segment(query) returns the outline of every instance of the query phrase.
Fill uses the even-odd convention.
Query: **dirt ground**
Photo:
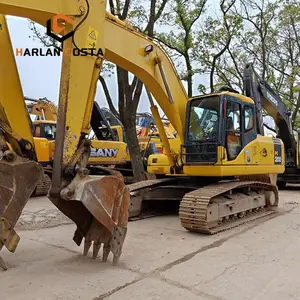
[[[235,300],[277,300],[300,299],[300,283],[299,279],[300,259],[300,187],[293,186],[280,192],[280,206],[276,214],[243,225],[237,228],[211,236],[190,233],[182,228],[177,216],[165,216],[142,220],[129,223],[128,233],[119,265],[114,268],[111,263],[111,256],[108,263],[102,263],[100,259],[93,260],[82,256],[82,247],[77,247],[72,240],[75,227],[69,220],[56,209],[48,199],[43,197],[30,199],[16,227],[21,239],[15,255],[4,250],[0,253],[7,263],[10,270],[0,272],[0,300],[52,300],[56,299],[71,300],[81,299],[94,300],[98,299],[117,300],[136,299]]]

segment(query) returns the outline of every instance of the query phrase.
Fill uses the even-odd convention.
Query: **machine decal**
[[[91,151],[90,157],[100,157],[111,158],[115,158],[117,155],[119,150],[118,149],[108,148],[92,148]]]
[[[250,151],[248,150],[245,151],[246,157],[247,164],[248,163],[252,162],[251,161],[250,155]]]
[[[276,107],[278,106],[278,102],[268,90],[266,92],[269,99]]]
[[[282,162],[282,153],[280,140],[277,139],[273,139],[274,145],[274,163],[277,164],[281,164]]]
[[[260,153],[263,157],[266,157],[268,154],[266,148],[263,148]]]
[[[97,41],[99,33],[99,32],[95,30],[95,29],[90,26],[89,27],[86,43],[86,48],[96,48]]]

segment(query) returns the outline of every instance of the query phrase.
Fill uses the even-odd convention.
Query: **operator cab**
[[[252,100],[237,93],[227,92],[220,93],[193,99],[188,102],[186,119],[185,142],[184,149],[185,147],[186,164],[202,163],[203,164],[214,164],[218,162],[218,147],[223,146],[226,150],[228,160],[234,160],[239,154],[242,149],[249,143],[256,138],[257,134],[254,113],[255,112],[254,103]]]
[[[55,140],[56,134],[56,122],[54,121],[34,121],[33,124],[33,136],[39,138],[45,138],[48,140]]]

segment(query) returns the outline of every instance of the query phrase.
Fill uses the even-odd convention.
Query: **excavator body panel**
[[[126,164],[127,158],[127,153],[126,149],[127,145],[123,142],[113,141],[103,141],[95,140],[95,139],[91,141],[91,155],[90,155],[88,163],[90,164],[101,165],[119,165]]]
[[[34,145],[36,150],[38,162],[42,164],[45,163],[49,163],[49,144],[50,144],[48,140],[44,138],[34,138]]]

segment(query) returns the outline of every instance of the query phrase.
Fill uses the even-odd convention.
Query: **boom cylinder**
[[[150,107],[153,117],[158,128],[159,134],[160,132],[160,137],[164,146],[166,156],[167,156],[171,170],[175,165],[175,164],[171,151],[170,145],[165,131],[164,126],[160,117],[157,106],[156,107],[154,103],[151,94],[148,90],[146,87],[146,89],[149,100],[151,106]]]

